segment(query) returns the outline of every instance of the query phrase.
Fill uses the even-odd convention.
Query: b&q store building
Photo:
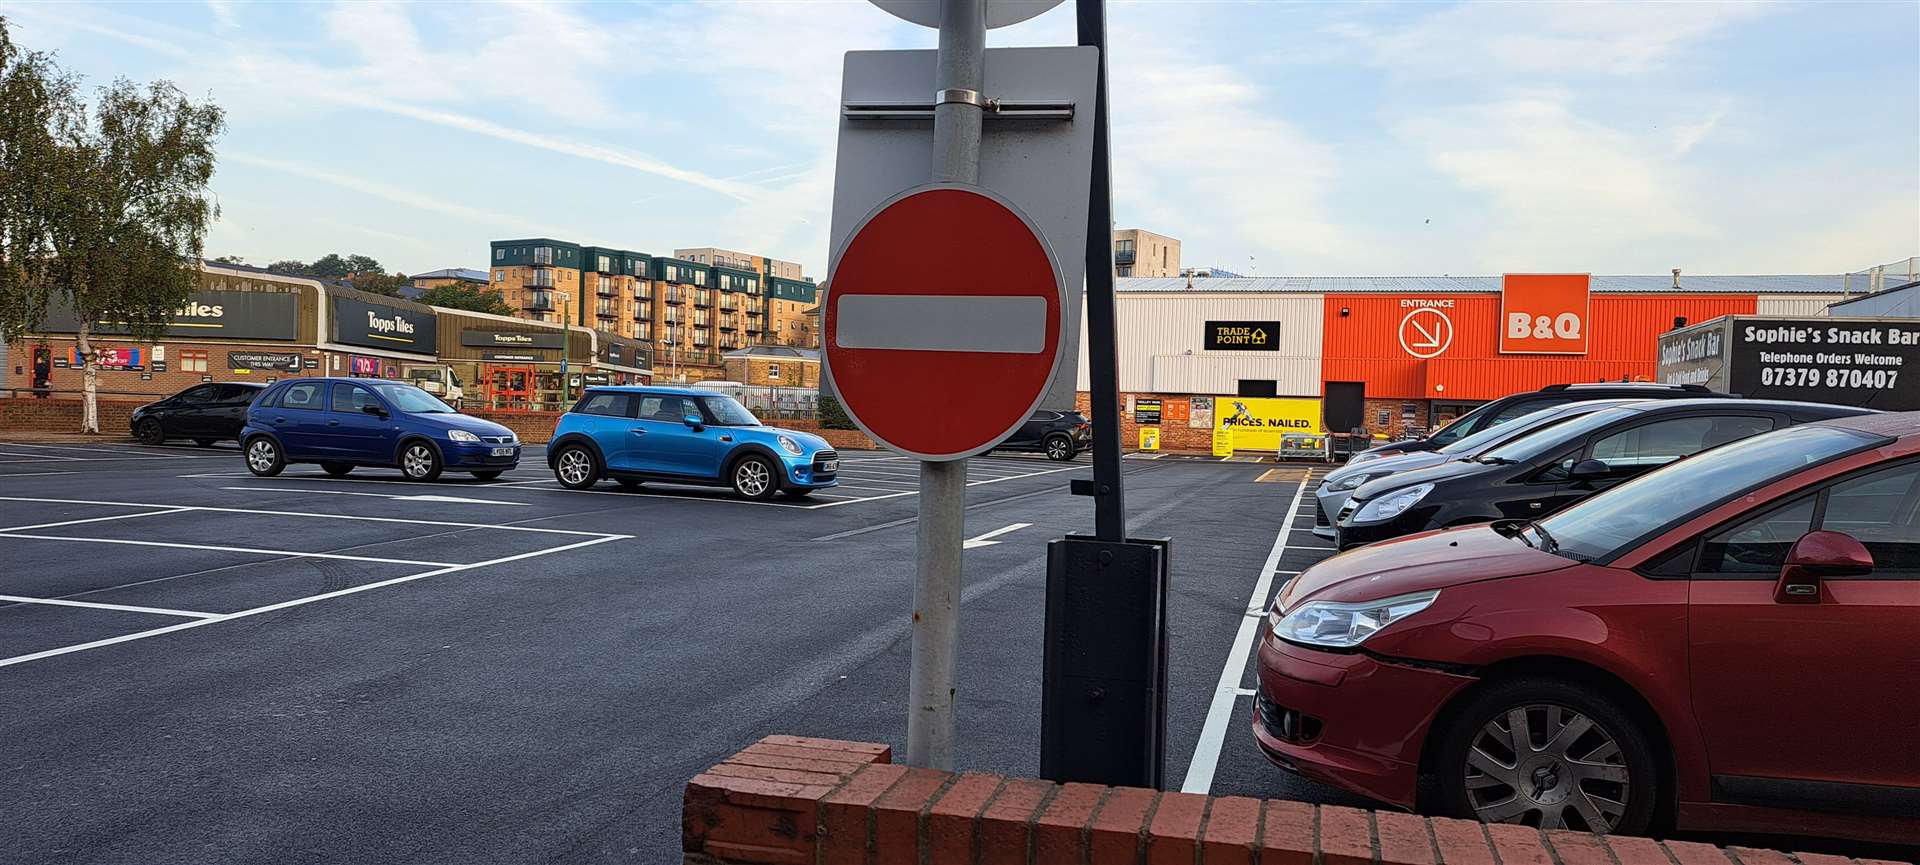
[[[1183,450],[1216,449],[1216,432],[1229,429],[1233,449],[1270,451],[1284,432],[1352,431],[1394,434],[1437,427],[1486,400],[1551,384],[1654,379],[1659,333],[1726,314],[1813,316],[1844,295],[1844,276],[1567,276],[1510,275],[1479,277],[1326,277],[1118,280],[1119,369],[1125,446],[1136,447],[1143,428],[1157,431],[1160,448]],[[1083,334],[1078,387],[1083,410],[1089,387]]]
[[[92,345],[100,355],[99,387],[104,399],[147,400],[205,381],[273,381],[283,377],[321,375],[408,379],[442,396],[459,387],[464,408],[504,411],[554,409],[563,405],[562,357],[573,394],[583,385],[651,382],[652,348],[636,340],[588,328],[440,308],[256,269],[204,264],[197,292],[176,314],[160,341],[136,342],[106,323],[93,328]],[[42,327],[9,347],[6,385],[14,396],[32,396],[38,389],[57,397],[70,397],[82,389],[73,315],[50,309]]]

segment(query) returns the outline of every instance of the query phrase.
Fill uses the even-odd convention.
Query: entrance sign
[[[1453,340],[1454,331],[1452,322],[1442,310],[1428,307],[1414,309],[1405,315],[1400,323],[1398,336],[1401,347],[1411,356],[1422,359],[1432,358],[1445,352]]]
[[[1065,291],[1059,265],[1045,239],[1019,211],[996,195],[965,186],[936,184],[913,189],[882,205],[857,227],[838,256],[824,311],[824,362],[850,418],[877,441],[904,454],[935,461],[959,459],[986,451],[1015,432],[1039,405],[1063,358]],[[991,280],[951,263],[984,248],[994,249],[999,260]]]
[[[989,111],[983,119],[977,185],[1023,215],[1053,251],[1065,289],[1063,360],[1042,407],[1073,411],[1086,249],[1091,161],[1099,49],[1078,47],[994,48],[985,52],[982,92],[1004,105],[1042,103],[1073,105],[1063,117],[1014,119]],[[883,112],[849,110],[854,107],[925,106],[936,69],[936,50],[850,51],[845,56],[832,218],[827,310],[842,283],[837,256],[867,217],[903,191],[926,185],[935,156],[925,120],[886,119]],[[955,243],[956,257],[937,264],[957,271],[957,261],[976,260],[988,246]],[[830,364],[826,377],[830,387],[839,387]],[[943,410],[967,403],[948,399]],[[988,16],[995,15],[996,3],[988,2]],[[951,377],[932,379],[944,388]],[[930,294],[916,287],[911,294]],[[966,230],[948,227],[956,235]]]
[[[1586,274],[1505,274],[1503,278],[1500,353],[1586,354],[1588,350],[1588,324],[1590,320],[1590,276]]]

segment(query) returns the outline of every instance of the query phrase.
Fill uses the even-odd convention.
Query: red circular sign
[[[952,460],[983,452],[1012,434],[1038,406],[1060,363],[1064,284],[1050,249],[1034,226],[1007,201],[973,187],[934,185],[906,191],[876,209],[852,232],[829,277],[823,329],[827,375],[855,423],[877,441],[897,451],[927,460]]]

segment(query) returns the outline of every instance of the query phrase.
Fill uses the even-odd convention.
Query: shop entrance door
[[[500,410],[528,411],[532,408],[535,384],[535,370],[530,367],[490,367],[488,400],[491,407]]]

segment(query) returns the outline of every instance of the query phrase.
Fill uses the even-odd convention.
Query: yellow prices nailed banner
[[[1232,450],[1277,451],[1283,435],[1289,433],[1322,433],[1322,400],[1315,398],[1258,398],[1221,396],[1216,398],[1214,414],[1215,450],[1220,450],[1222,432],[1230,433],[1229,446]]]

